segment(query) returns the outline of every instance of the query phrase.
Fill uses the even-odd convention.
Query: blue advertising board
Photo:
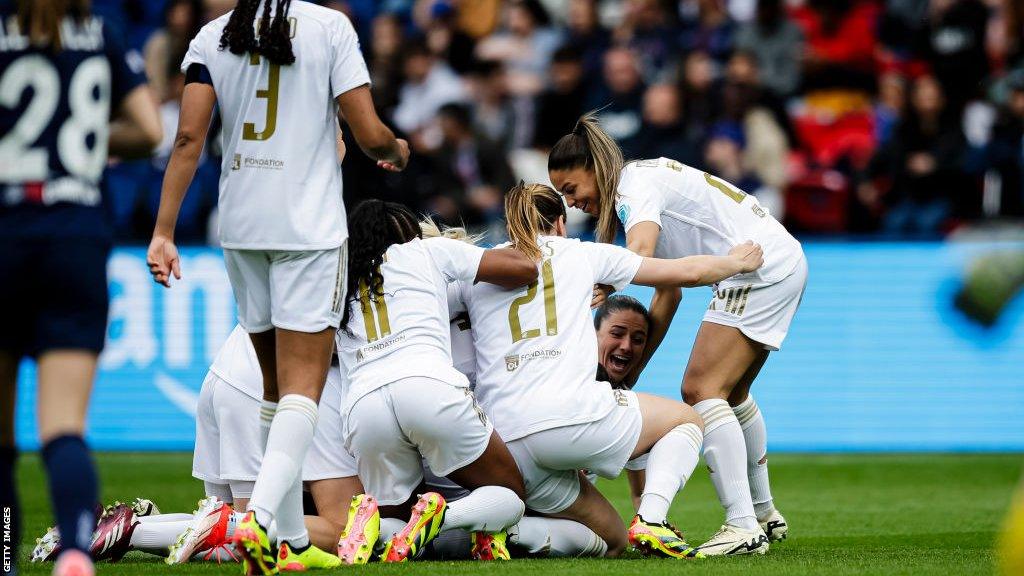
[[[1024,451],[1024,295],[1011,302],[993,327],[982,328],[955,309],[952,301],[970,261],[981,255],[1001,250],[1024,250],[1022,245],[911,243],[806,243],[811,275],[803,302],[781,351],[771,355],[753,390],[768,423],[770,448],[779,451]],[[107,347],[103,354],[89,417],[88,438],[94,448],[121,450],[192,450],[195,404],[208,365],[234,325],[234,303],[219,250],[198,248],[182,250],[183,279],[168,290],[151,282],[142,249],[116,249],[109,263],[112,302]],[[638,390],[679,398],[679,384],[700,319],[711,295],[708,288],[687,290],[669,334],[640,381]],[[21,448],[38,448],[34,418],[34,369],[29,362],[22,367],[15,428]],[[632,287],[627,292],[646,302],[651,291]]]

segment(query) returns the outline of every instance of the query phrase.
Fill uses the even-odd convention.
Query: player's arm
[[[657,287],[648,308],[651,319],[646,346],[640,362],[633,373],[628,378],[630,386],[635,384],[643,370],[665,337],[682,298],[682,294],[680,288],[676,286],[670,287]],[[644,221],[633,225],[627,233],[627,248],[631,251],[646,258],[652,258],[661,229],[657,223],[650,221]]]
[[[186,84],[183,94],[178,126],[169,162],[165,172],[156,224],[147,255],[147,261],[155,281],[169,287],[169,279],[171,272],[179,280],[181,276],[177,250],[173,240],[176,223],[182,202],[194,176],[206,138],[216,99],[212,83],[197,80]],[[195,74],[191,71],[199,65],[193,65],[187,78]]]
[[[366,155],[377,161],[379,166],[392,171],[399,171],[404,169],[409,157],[408,143],[404,140],[396,138],[394,134],[380,119],[375,109],[368,84],[346,91],[337,97],[339,108],[339,121],[347,122],[357,143]]]
[[[760,245],[748,241],[733,248],[727,256],[716,256],[702,255],[673,259],[644,258],[634,278],[632,283],[650,286],[671,287],[691,287],[708,285],[716,283],[738,274],[751,272],[759,268],[763,263],[763,252]]]
[[[148,158],[163,138],[163,130],[155,96],[148,85],[143,84],[136,87],[127,94],[121,104],[116,118],[111,124],[108,146],[111,155],[126,159]]]
[[[511,248],[500,248],[498,249],[489,249],[484,252],[479,264],[475,282],[486,282],[510,289],[523,287],[536,280],[538,271],[536,263],[519,251]]]

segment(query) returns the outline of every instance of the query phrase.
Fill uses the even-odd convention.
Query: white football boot
[[[769,537],[759,528],[753,531],[730,525],[724,525],[709,540],[695,548],[706,556],[728,556],[758,554],[766,554],[769,548]]]
[[[234,554],[230,551],[227,530],[232,512],[231,506],[214,497],[209,497],[199,501],[191,523],[178,537],[175,543],[171,545],[165,563],[170,565],[186,563],[196,555],[202,555],[203,559],[216,559],[219,563],[222,557],[217,553],[224,548],[228,557],[234,559]]]
[[[774,507],[769,514],[763,517],[759,517],[758,521],[762,529],[771,542],[778,542],[786,539],[788,532],[788,526],[784,517]]]

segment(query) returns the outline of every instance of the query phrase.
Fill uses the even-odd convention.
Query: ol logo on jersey
[[[516,355],[510,355],[505,357],[506,366],[506,370],[510,372],[514,371],[518,368],[520,361],[520,357],[517,353]]]
[[[630,208],[628,204],[622,203],[618,208],[617,213],[618,217],[623,224],[626,223],[630,214]]]

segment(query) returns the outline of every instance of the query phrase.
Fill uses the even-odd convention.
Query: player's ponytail
[[[347,296],[340,327],[346,331],[350,316],[350,303],[360,298],[360,291],[365,287],[371,300],[383,296],[383,279],[379,269],[386,251],[391,245],[404,243],[416,238],[422,237],[421,229],[414,214],[407,208],[401,204],[372,199],[361,202],[349,215],[348,220],[349,237],[348,244]]]
[[[615,213],[615,202],[620,174],[624,164],[622,151],[612,138],[600,127],[596,111],[591,111],[579,118],[572,133],[565,135],[556,142],[549,155],[548,164],[548,172],[583,168],[594,173],[601,204],[597,227],[597,237],[602,242],[613,242],[617,233],[617,221]]]
[[[476,246],[482,239],[482,235],[472,235],[463,227],[441,227],[429,216],[425,216],[419,223],[422,238],[426,239],[431,238],[443,237],[468,243]]]
[[[541,252],[537,242],[537,236],[551,232],[559,218],[565,218],[565,205],[560,195],[550,187],[542,184],[526,184],[522,181],[505,196],[505,212],[508,234],[513,247],[535,261],[541,259]]]
[[[260,54],[274,64],[286,65],[294,63],[295,59],[291,39],[291,28],[288,18],[291,0],[240,0],[232,13],[220,39],[220,49],[228,48],[230,52],[237,55],[250,54]],[[258,27],[254,24],[261,5],[263,7]],[[276,9],[271,16],[271,2],[276,2]]]
[[[67,15],[81,22],[89,15],[90,7],[90,0],[18,0],[17,6],[18,10],[17,15],[18,27],[29,37],[31,44],[38,46],[49,46],[55,52],[62,50],[61,25]]]

